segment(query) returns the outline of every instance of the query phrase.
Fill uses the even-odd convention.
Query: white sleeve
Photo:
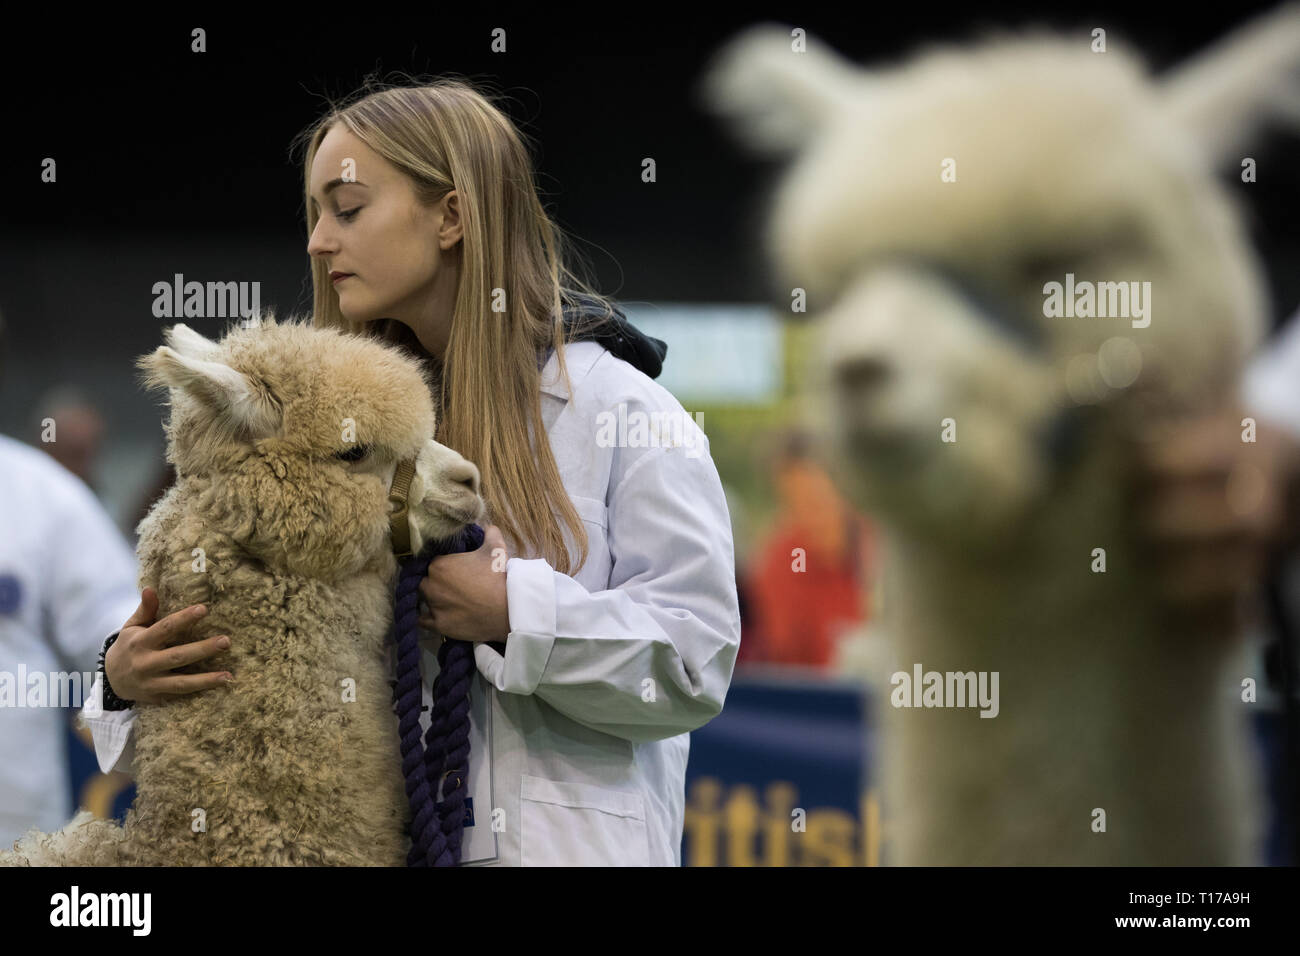
[[[1243,379],[1242,397],[1248,410],[1300,436],[1300,313],[1293,315],[1268,348],[1251,363]]]
[[[732,535],[725,495],[702,432],[696,436],[701,453],[692,458],[683,447],[653,447],[632,463],[609,497],[609,543],[613,561],[608,590],[591,593],[572,577],[557,572],[544,559],[510,559],[507,563],[509,633],[504,656],[482,642],[476,645],[476,662],[501,692],[536,695],[571,719],[594,729],[636,742],[654,741],[697,729],[721,711],[741,638]]]
[[[93,493],[80,479],[61,470],[51,481],[52,511],[44,565],[47,582],[45,616],[49,639],[68,665],[83,673],[97,672],[99,654],[108,635],[120,629],[139,605],[136,557]],[[129,739],[135,711],[107,712],[102,711],[102,678],[97,673],[80,714],[82,725],[90,729],[101,770],[128,769],[135,753]]]
[[[106,773],[116,770],[130,773],[134,754],[134,742],[132,730],[136,715],[135,710],[107,711],[102,710],[103,677],[97,673],[92,690],[80,715],[81,723],[90,730],[94,744],[95,753],[101,772]]]
[[[47,583],[45,615],[49,639],[68,666],[80,672],[95,672],[105,636],[122,627],[139,604],[136,556],[92,492],[81,480],[61,469],[50,490],[51,512],[44,565]]]

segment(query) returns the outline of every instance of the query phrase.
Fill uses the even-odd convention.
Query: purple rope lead
[[[403,774],[412,816],[410,828],[412,844],[407,861],[408,867],[455,866],[460,862],[468,774],[470,711],[469,688],[474,666],[473,642],[445,639],[438,651],[440,671],[433,685],[433,704],[429,730],[421,746],[419,716],[423,704],[418,625],[419,584],[427,572],[429,562],[437,556],[476,550],[483,544],[484,530],[474,523],[447,539],[428,543],[419,555],[403,560],[396,591],[395,610],[395,634],[398,650],[397,677],[393,693],[399,721]],[[446,776],[451,779],[441,801],[437,798]]]

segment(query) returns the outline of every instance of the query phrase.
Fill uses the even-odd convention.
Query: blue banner
[[[857,683],[829,679],[814,672],[748,666],[737,670],[721,714],[691,735],[682,852],[684,866],[875,866],[889,863],[887,844],[882,851],[882,836],[888,828],[872,774],[875,747],[870,694]],[[1263,863],[1276,866],[1292,864],[1282,769],[1284,755],[1282,714],[1260,709],[1253,724],[1266,768],[1270,820]],[[68,733],[74,805],[92,810],[99,816],[123,818],[136,790],[127,774],[100,775],[87,732]]]
[[[877,794],[867,771],[871,765],[867,692],[857,684],[754,667],[736,672],[721,714],[692,734],[687,776],[682,863],[688,866],[870,866],[880,865],[880,814]]]

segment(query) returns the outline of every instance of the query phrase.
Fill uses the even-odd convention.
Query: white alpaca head
[[[780,299],[805,289],[808,311],[819,321],[813,416],[844,466],[838,475],[858,502],[900,522],[963,518],[967,529],[1002,527],[1048,493],[1058,464],[1092,427],[1140,401],[1180,411],[1223,398],[1264,329],[1267,307],[1264,286],[1231,194],[1213,178],[1215,164],[1238,164],[1245,144],[1270,112],[1296,114],[1300,96],[1287,74],[1300,60],[1300,12],[1292,6],[1159,80],[1148,79],[1139,57],[1116,47],[1094,53],[1087,36],[1069,39],[1034,33],[966,48],[934,48],[893,69],[860,70],[810,38],[800,53],[788,27],[752,27],[720,52],[701,86],[704,97],[756,151],[796,155],[775,196],[764,238]],[[1069,273],[1076,283],[1125,283],[1124,292],[1149,290],[1149,300],[1130,301],[1123,317],[1047,316],[1049,282],[1065,283]],[[954,421],[956,442],[942,442],[946,418]]]
[[[245,327],[234,327],[217,343],[180,324],[165,330],[166,344],[138,361],[147,385],[169,388],[168,457],[182,478],[197,478],[207,486],[197,497],[207,519],[230,533],[242,546],[273,569],[329,579],[356,572],[388,549],[390,507],[388,496],[397,464],[406,459],[417,463],[408,498],[411,546],[417,553],[426,541],[448,537],[483,516],[477,468],[451,449],[434,442],[435,420],[431,395],[417,361],[392,348],[359,336],[294,322],[278,324],[270,313]]]

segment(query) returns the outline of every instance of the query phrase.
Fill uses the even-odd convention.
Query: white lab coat
[[[120,627],[138,606],[137,563],[132,549],[86,484],[44,452],[0,434],[0,592],[0,848],[8,847],[31,826],[47,831],[60,829],[72,815],[64,733],[71,707],[80,707],[91,683],[105,635]]]
[[[475,824],[465,830],[461,862],[508,865],[680,865],[689,734],[721,711],[739,647],[740,625],[730,519],[721,483],[703,432],[666,389],[595,342],[577,342],[565,349],[574,396],[569,402],[552,353],[542,373],[542,415],[561,478],[590,538],[587,562],[573,577],[560,574],[541,558],[511,557],[506,566],[510,631],[504,656],[483,642],[475,645],[476,673],[471,692],[470,792]],[[101,768],[128,769],[132,749],[127,747],[133,711],[88,716]],[[426,701],[436,672],[437,635],[427,635],[422,662]],[[635,428],[638,412],[670,415],[643,437]],[[602,433],[598,415],[610,412],[612,428]],[[681,446],[668,447],[674,427],[680,427]]]

